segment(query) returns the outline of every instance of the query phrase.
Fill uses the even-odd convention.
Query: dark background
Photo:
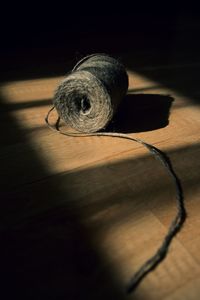
[[[168,3],[155,4],[149,3],[137,4],[133,2],[129,5],[121,3],[110,4],[106,2],[94,2],[89,4],[52,2],[45,5],[33,3],[9,5],[9,7],[2,9],[1,23],[1,80],[9,80],[15,77],[21,78],[47,76],[53,76],[66,73],[73,64],[84,55],[96,52],[105,52],[119,57],[130,67],[146,66],[154,64],[166,64],[175,62],[198,61],[200,46],[199,37],[200,27],[198,7],[181,4],[177,5]]]

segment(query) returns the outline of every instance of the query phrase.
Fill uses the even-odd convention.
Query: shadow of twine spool
[[[125,67],[118,61],[112,57],[104,54],[94,54],[84,58],[76,64],[76,65],[73,69],[59,85],[55,93],[53,101],[55,107],[61,119],[69,126],[80,132],[87,133],[96,132],[105,127],[109,123],[117,109],[118,106],[124,96],[126,95],[128,87],[128,76]]]

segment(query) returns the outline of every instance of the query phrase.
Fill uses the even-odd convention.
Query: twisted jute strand
[[[82,133],[71,132],[67,132],[61,131],[59,126],[60,120],[59,116],[55,125],[55,127],[49,123],[49,117],[51,113],[55,108],[54,105],[49,111],[45,119],[46,123],[50,129],[68,137],[89,137],[93,136],[100,137],[107,137],[125,139],[133,142],[137,142],[147,148],[150,153],[157,159],[161,162],[163,166],[168,173],[172,180],[175,186],[176,190],[176,199],[177,211],[176,215],[170,225],[168,231],[161,244],[161,245],[153,256],[145,262],[133,276],[128,284],[126,289],[127,293],[131,293],[140,283],[147,274],[155,269],[163,260],[166,256],[173,238],[174,238],[181,228],[186,218],[186,211],[184,205],[184,201],[183,192],[182,188],[181,183],[173,168],[172,164],[168,156],[163,152],[154,146],[138,138],[134,138],[126,134],[121,133],[109,132]]]
[[[128,76],[125,67],[117,60],[109,55],[97,53],[87,56],[80,60],[61,82],[56,89],[53,100],[53,104],[62,120],[71,127],[80,132],[85,133],[97,132],[106,127],[113,117],[121,101],[127,92],[128,86]]]

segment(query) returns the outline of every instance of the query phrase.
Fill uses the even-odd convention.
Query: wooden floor
[[[81,299],[192,300],[200,299],[200,170],[200,108],[194,97],[172,87],[162,80],[158,81],[149,74],[155,74],[157,69],[144,70],[129,68],[129,93],[115,122],[111,124],[112,130],[120,130],[153,144],[168,154],[182,183],[188,217],[184,227],[173,241],[166,259],[157,269],[147,276],[134,293],[127,297],[125,290],[130,278],[142,263],[152,255],[161,243],[172,219],[176,215],[175,189],[172,182],[159,162],[146,151],[141,145],[128,141],[106,137],[96,137],[80,138],[66,137],[53,132],[45,125],[44,118],[50,106],[54,89],[63,76],[57,77],[7,81],[1,84],[1,119],[2,145],[0,150],[1,168],[1,198],[0,207],[1,221],[0,226],[2,287],[3,299],[19,298],[34,299]],[[160,66],[161,79],[164,79],[169,66]],[[181,74],[181,66],[175,66],[175,70]],[[56,120],[54,114],[50,120]]]

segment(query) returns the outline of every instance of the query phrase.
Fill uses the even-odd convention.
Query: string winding
[[[70,132],[65,132],[61,131],[59,126],[60,120],[59,116],[54,127],[49,122],[49,117],[51,113],[55,108],[54,105],[48,112],[45,120],[47,125],[50,129],[59,133],[66,136],[75,137],[89,137],[93,136],[106,137],[117,138],[129,140],[133,142],[136,142],[146,147],[151,154],[162,163],[163,167],[166,169],[174,184],[176,189],[176,201],[177,211],[176,215],[170,225],[168,231],[161,244],[161,245],[153,256],[145,262],[133,276],[127,286],[127,293],[131,293],[140,283],[145,276],[150,272],[154,270],[163,260],[166,256],[170,245],[172,240],[182,227],[183,224],[186,218],[186,211],[184,205],[184,198],[181,183],[173,168],[172,164],[168,156],[163,152],[154,146],[138,138],[135,138],[123,133],[107,132],[82,133]]]

